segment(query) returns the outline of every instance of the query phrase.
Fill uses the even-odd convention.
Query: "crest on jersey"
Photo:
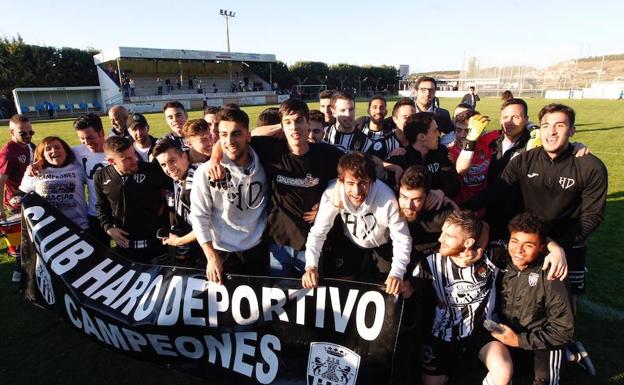
[[[136,183],[141,183],[146,179],[146,175],[144,174],[134,174],[133,177]]]
[[[356,383],[360,360],[360,356],[351,350],[337,344],[320,342],[311,342],[310,347],[307,374],[307,385],[353,385]]]
[[[440,164],[438,163],[434,163],[427,165],[427,167],[430,173],[434,174],[435,172],[436,174],[440,167]]]
[[[20,155],[19,157],[18,155],[18,160],[20,163],[25,164],[27,160],[27,159],[26,155]]]
[[[559,183],[563,189],[567,189],[571,187],[575,184],[575,180],[571,178],[561,177],[559,179]]]
[[[528,282],[529,286],[533,287],[534,286],[537,284],[539,278],[539,274],[533,272],[529,274],[528,278]]]

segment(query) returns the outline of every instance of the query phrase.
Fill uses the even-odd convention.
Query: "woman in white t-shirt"
[[[34,157],[35,162],[41,163],[42,168],[36,176],[31,176],[26,173],[23,178],[17,195],[13,199],[21,200],[21,196],[33,191],[41,196],[82,229],[88,229],[87,206],[84,193],[84,186],[86,182],[83,168],[75,162],[75,157],[73,152],[66,142],[55,136],[50,136],[43,139],[36,147]]]

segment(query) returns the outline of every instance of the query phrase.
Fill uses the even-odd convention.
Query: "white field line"
[[[601,319],[611,321],[620,321],[624,320],[624,311],[601,303],[591,301],[587,299],[582,296],[580,296],[577,300],[579,307],[579,309],[585,313],[594,315]]]

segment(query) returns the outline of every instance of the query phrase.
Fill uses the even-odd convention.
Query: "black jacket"
[[[498,276],[497,287],[496,313],[500,321],[511,328],[519,336],[519,347],[526,350],[535,350],[548,349],[562,346],[572,341],[574,332],[574,319],[565,285],[562,281],[556,280],[548,281],[547,276],[547,270],[542,270],[543,258],[538,258],[528,267],[524,271],[520,271],[511,261],[508,262],[506,271]]]
[[[549,236],[565,248],[584,241],[602,223],[606,203],[607,187],[607,170],[603,163],[591,154],[576,158],[573,152],[573,146],[569,145],[559,156],[552,160],[542,148],[532,150],[519,155],[510,161],[500,177],[502,181],[513,187],[520,186],[524,210],[539,215],[545,219]]]
[[[114,166],[110,165],[97,171],[94,177],[96,193],[96,208],[99,221],[105,231],[114,226],[122,228],[130,233],[129,238],[133,240],[143,240],[155,238],[155,234],[161,223],[160,216],[164,204],[162,189],[172,189],[172,180],[165,175],[159,165],[151,162],[138,162],[139,167],[136,173],[123,177],[115,170]]]

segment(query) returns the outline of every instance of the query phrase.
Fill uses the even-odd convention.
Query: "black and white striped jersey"
[[[194,174],[199,164],[190,164],[188,169],[186,178],[181,181],[174,181],[174,186],[173,209],[176,215],[176,222],[182,221],[185,223],[190,224],[190,220],[188,216],[190,212],[190,195],[193,183]]]
[[[326,130],[323,141],[333,145],[345,152],[358,151],[363,152],[367,152],[372,143],[372,141],[361,131],[355,129],[350,133],[344,133],[340,132],[336,129],[336,125],[331,125]]]
[[[475,329],[482,328],[483,322],[486,318],[490,318],[493,311],[496,297],[495,284],[496,277],[500,269],[499,267],[506,255],[506,249],[487,250],[482,258],[469,267],[458,267],[449,256],[443,256],[438,253],[430,255],[425,259],[421,260],[414,270],[413,276],[422,279],[431,280],[437,297],[437,304],[432,331],[432,335],[445,341],[452,342],[470,336]]]

